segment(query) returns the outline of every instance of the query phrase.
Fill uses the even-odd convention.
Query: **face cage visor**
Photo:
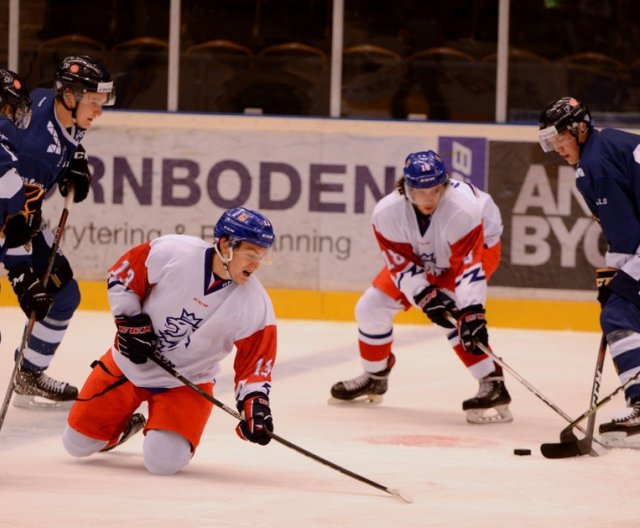
[[[539,131],[539,140],[542,150],[546,153],[552,152],[575,139],[575,138],[571,133],[567,134],[562,134],[558,132],[555,126],[550,126]]]
[[[23,101],[17,105],[9,105],[13,113],[12,120],[18,129],[26,129],[29,125],[32,117],[31,102],[29,101]]]

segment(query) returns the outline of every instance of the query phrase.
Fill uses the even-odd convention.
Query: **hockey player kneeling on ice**
[[[394,316],[400,311],[415,306],[422,310],[431,321],[442,328],[455,352],[472,375],[480,381],[476,396],[464,401],[462,406],[470,423],[492,423],[513,421],[508,405],[511,400],[504,383],[502,369],[478,347],[478,343],[489,346],[484,307],[487,293],[487,280],[497,268],[500,259],[502,224],[500,212],[492,198],[469,183],[451,180],[444,163],[434,151],[410,153],[405,161],[404,172],[393,192],[386,196],[376,205],[372,217],[374,233],[384,257],[386,265],[358,301],[355,313],[359,331],[359,350],[364,372],[355,378],[334,384],[330,391],[335,400],[350,401],[364,398],[378,403],[388,387],[388,379],[396,360],[392,350]],[[451,315],[456,321],[455,325],[450,322]]]
[[[599,222],[607,242],[605,258],[606,268],[596,270],[598,298],[602,308],[600,322],[621,384],[629,381],[640,369],[640,256],[640,189],[637,184],[640,179],[640,136],[612,128],[595,130],[588,107],[573,97],[564,97],[550,102],[539,117],[539,140],[544,151],[557,153],[576,169],[576,185],[593,215]],[[626,387],[625,392],[628,408],[617,417],[600,425],[601,442],[613,446],[640,447],[640,382],[636,381]]]
[[[225,211],[214,227],[214,246],[196,237],[169,234],[129,250],[109,269],[108,294],[117,329],[114,345],[96,362],[70,412],[63,436],[64,447],[71,456],[82,457],[114,448],[144,427],[143,460],[149,473],[165,475],[177,473],[191,460],[212,410],[211,401],[167,372],[148,357],[152,354],[211,395],[222,360],[235,349],[235,394],[238,408],[245,418],[236,428],[239,438],[263,445],[270,443],[273,424],[269,401],[271,374],[276,354],[276,325],[272,304],[265,290],[254,275],[267,255],[274,240],[273,226],[261,213],[243,208]],[[148,421],[136,410],[146,400],[149,411]]]

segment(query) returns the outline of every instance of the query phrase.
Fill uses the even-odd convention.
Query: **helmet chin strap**
[[[215,244],[214,249],[216,254],[220,259],[222,263],[224,269],[228,275],[228,279],[233,280],[229,268],[229,264],[233,258],[233,247],[229,243],[229,257],[224,257],[221,253],[219,249],[219,244]]]

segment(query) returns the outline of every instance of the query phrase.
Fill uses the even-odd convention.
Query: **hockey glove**
[[[608,286],[611,281],[618,270],[616,268],[608,267],[603,268],[598,268],[595,270],[596,276],[596,284],[598,291],[597,300],[603,308],[612,293]]]
[[[271,441],[271,437],[268,433],[273,431],[273,422],[268,397],[262,393],[254,392],[247,395],[242,402],[238,402],[238,409],[243,415],[244,419],[236,427],[236,432],[241,439],[262,445],[266,445]]]
[[[483,354],[482,350],[477,346],[478,342],[488,347],[488,332],[486,326],[485,310],[480,304],[469,306],[460,311],[458,319],[458,333],[461,344],[465,351],[478,355]]]
[[[452,329],[456,327],[447,319],[447,315],[451,314],[455,317],[457,310],[455,303],[450,297],[434,286],[430,285],[419,293],[414,296],[414,301],[422,310],[433,323],[445,328]]]
[[[84,148],[79,144],[67,169],[58,182],[59,190],[62,196],[66,197],[71,186],[74,188],[74,202],[78,203],[87,198],[92,179]]]
[[[124,315],[116,316],[115,322],[117,327],[117,346],[121,354],[135,364],[142,364],[146,362],[149,355],[153,353],[156,349],[157,339],[154,333],[152,323],[148,315],[143,312],[134,316],[126,316]]]
[[[29,265],[25,264],[9,270],[8,276],[13,289],[18,299],[21,308],[28,318],[34,312],[36,321],[42,320],[48,313],[53,301],[52,297],[47,293],[42,282]]]
[[[44,189],[27,183],[24,187],[25,195],[25,201],[21,210],[16,214],[8,218],[3,229],[7,246],[10,248],[18,247],[26,244],[39,232],[42,221],[42,213],[41,208],[45,193]]]

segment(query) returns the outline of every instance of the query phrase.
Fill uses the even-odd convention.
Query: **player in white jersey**
[[[272,302],[254,274],[274,241],[272,225],[262,214],[245,208],[235,208],[225,212],[214,227],[214,246],[198,238],[181,235],[167,235],[133,248],[122,256],[109,271],[108,294],[117,329],[114,345],[96,362],[70,412],[62,443],[70,455],[81,457],[112,448],[135,430],[144,426],[145,437],[143,449],[144,464],[150,473],[172,475],[189,463],[213,408],[210,401],[169,374],[147,357],[154,354],[211,395],[220,363],[235,348],[235,394],[238,408],[245,416],[236,429],[241,438],[264,445],[270,441],[273,424],[269,403],[271,372],[276,356],[276,325]],[[147,422],[135,411],[145,400],[150,412]]]
[[[444,329],[455,352],[474,377],[479,380],[479,390],[475,396],[462,402],[468,421],[474,423],[491,423],[512,421],[508,405],[511,400],[505,386],[502,369],[477,347],[477,341],[488,346],[485,310],[488,277],[497,269],[500,258],[500,238],[503,227],[499,210],[492,198],[469,183],[451,180],[444,164],[434,151],[411,153],[406,159],[403,176],[398,182],[394,191],[380,200],[374,209],[372,220],[375,235],[387,264],[357,302],[356,312],[359,334],[359,349],[364,373],[355,378],[334,384],[330,393],[337,400],[351,400],[364,396],[375,402],[387,389],[389,374],[396,360],[392,350],[394,316],[400,311],[415,306],[423,310],[430,320]],[[457,320],[457,326],[450,323],[449,314]]]

